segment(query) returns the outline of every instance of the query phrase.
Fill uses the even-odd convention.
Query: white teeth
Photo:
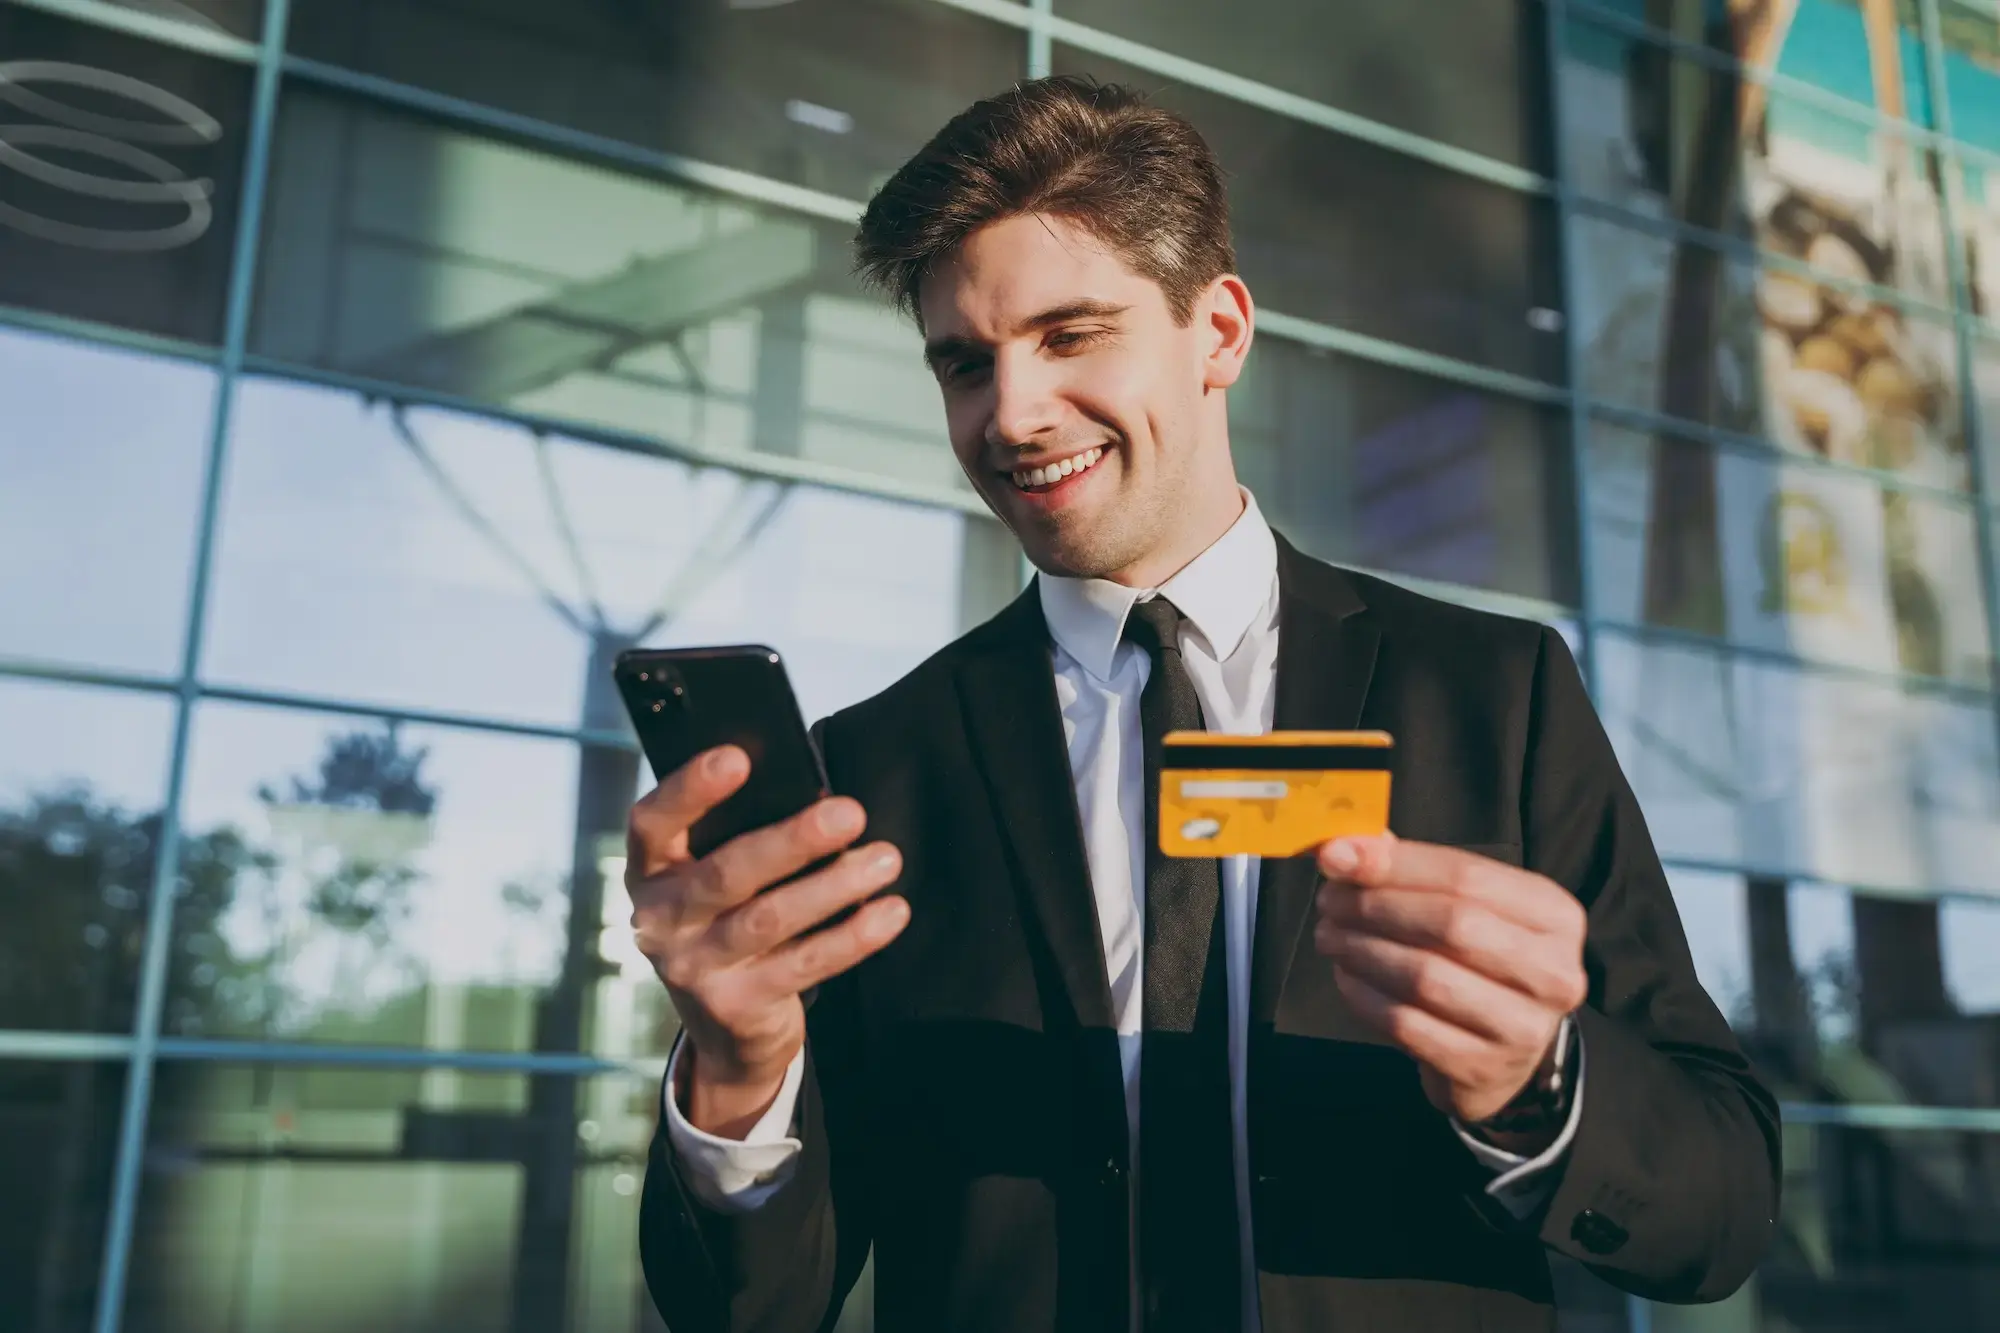
[[[1102,457],[1103,447],[1095,447],[1083,453],[1043,467],[1014,471],[1010,478],[1016,486],[1025,489],[1047,486],[1092,466]]]

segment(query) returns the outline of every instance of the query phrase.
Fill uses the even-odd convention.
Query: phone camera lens
[[[646,671],[642,670],[637,673],[637,679],[641,682],[647,682],[650,678],[650,673]]]
[[[664,701],[656,700],[651,703],[651,710],[656,713],[663,711],[664,707]]]

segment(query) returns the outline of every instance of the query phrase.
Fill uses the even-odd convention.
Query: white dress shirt
[[[1142,1031],[1145,807],[1140,697],[1152,663],[1142,647],[1122,641],[1130,606],[1155,595],[1169,597],[1183,617],[1180,648],[1210,731],[1253,735],[1271,730],[1275,697],[1279,602],[1276,540],[1247,489],[1244,512],[1226,534],[1157,590],[1137,590],[1107,581],[1040,576],[1039,594],[1053,642],[1055,686],[1082,825],[1122,1062],[1134,1186],[1138,1177],[1139,1051]],[[687,1166],[690,1186],[712,1207],[753,1210],[786,1182],[801,1143],[789,1135],[803,1070],[803,1054],[793,1060],[777,1100],[740,1143],[693,1129],[669,1095],[665,1110],[669,1138]],[[1259,1333],[1248,1163],[1245,1077],[1251,953],[1260,860],[1248,855],[1221,858],[1234,1157],[1244,1295],[1243,1333]],[[1555,1144],[1532,1160],[1492,1147],[1457,1127],[1468,1148],[1495,1174],[1488,1192],[1520,1216],[1532,1210],[1546,1190],[1546,1169],[1560,1160],[1574,1134],[1582,1096],[1582,1062],[1579,1058],[1571,1116]]]

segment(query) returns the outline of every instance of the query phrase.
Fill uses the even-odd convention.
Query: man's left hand
[[[1497,1113],[1522,1090],[1548,1057],[1564,1017],[1583,1002],[1588,989],[1582,959],[1587,915],[1575,897],[1548,878],[1453,848],[1382,836],[1331,840],[1318,850],[1318,867],[1327,881],[1318,891],[1315,945],[1333,961],[1339,989],[1358,1016],[1419,1062],[1426,1095],[1439,1110],[1470,1126]]]

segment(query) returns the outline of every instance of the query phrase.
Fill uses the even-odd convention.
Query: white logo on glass
[[[216,119],[192,103],[143,80],[92,67],[53,61],[19,60],[0,62],[0,100],[45,122],[0,124],[0,167],[72,194],[136,205],[173,205],[185,211],[166,226],[86,226],[32,213],[0,199],[0,224],[39,238],[76,247],[119,252],[160,252],[190,244],[205,233],[213,221],[211,178],[189,179],[176,164],[138,145],[165,147],[209,145],[219,141],[223,129]],[[122,98],[162,118],[127,119],[73,106],[37,91],[33,85],[64,85]],[[65,166],[36,154],[35,149],[53,149],[92,157],[130,169],[145,180],[102,175]]]

